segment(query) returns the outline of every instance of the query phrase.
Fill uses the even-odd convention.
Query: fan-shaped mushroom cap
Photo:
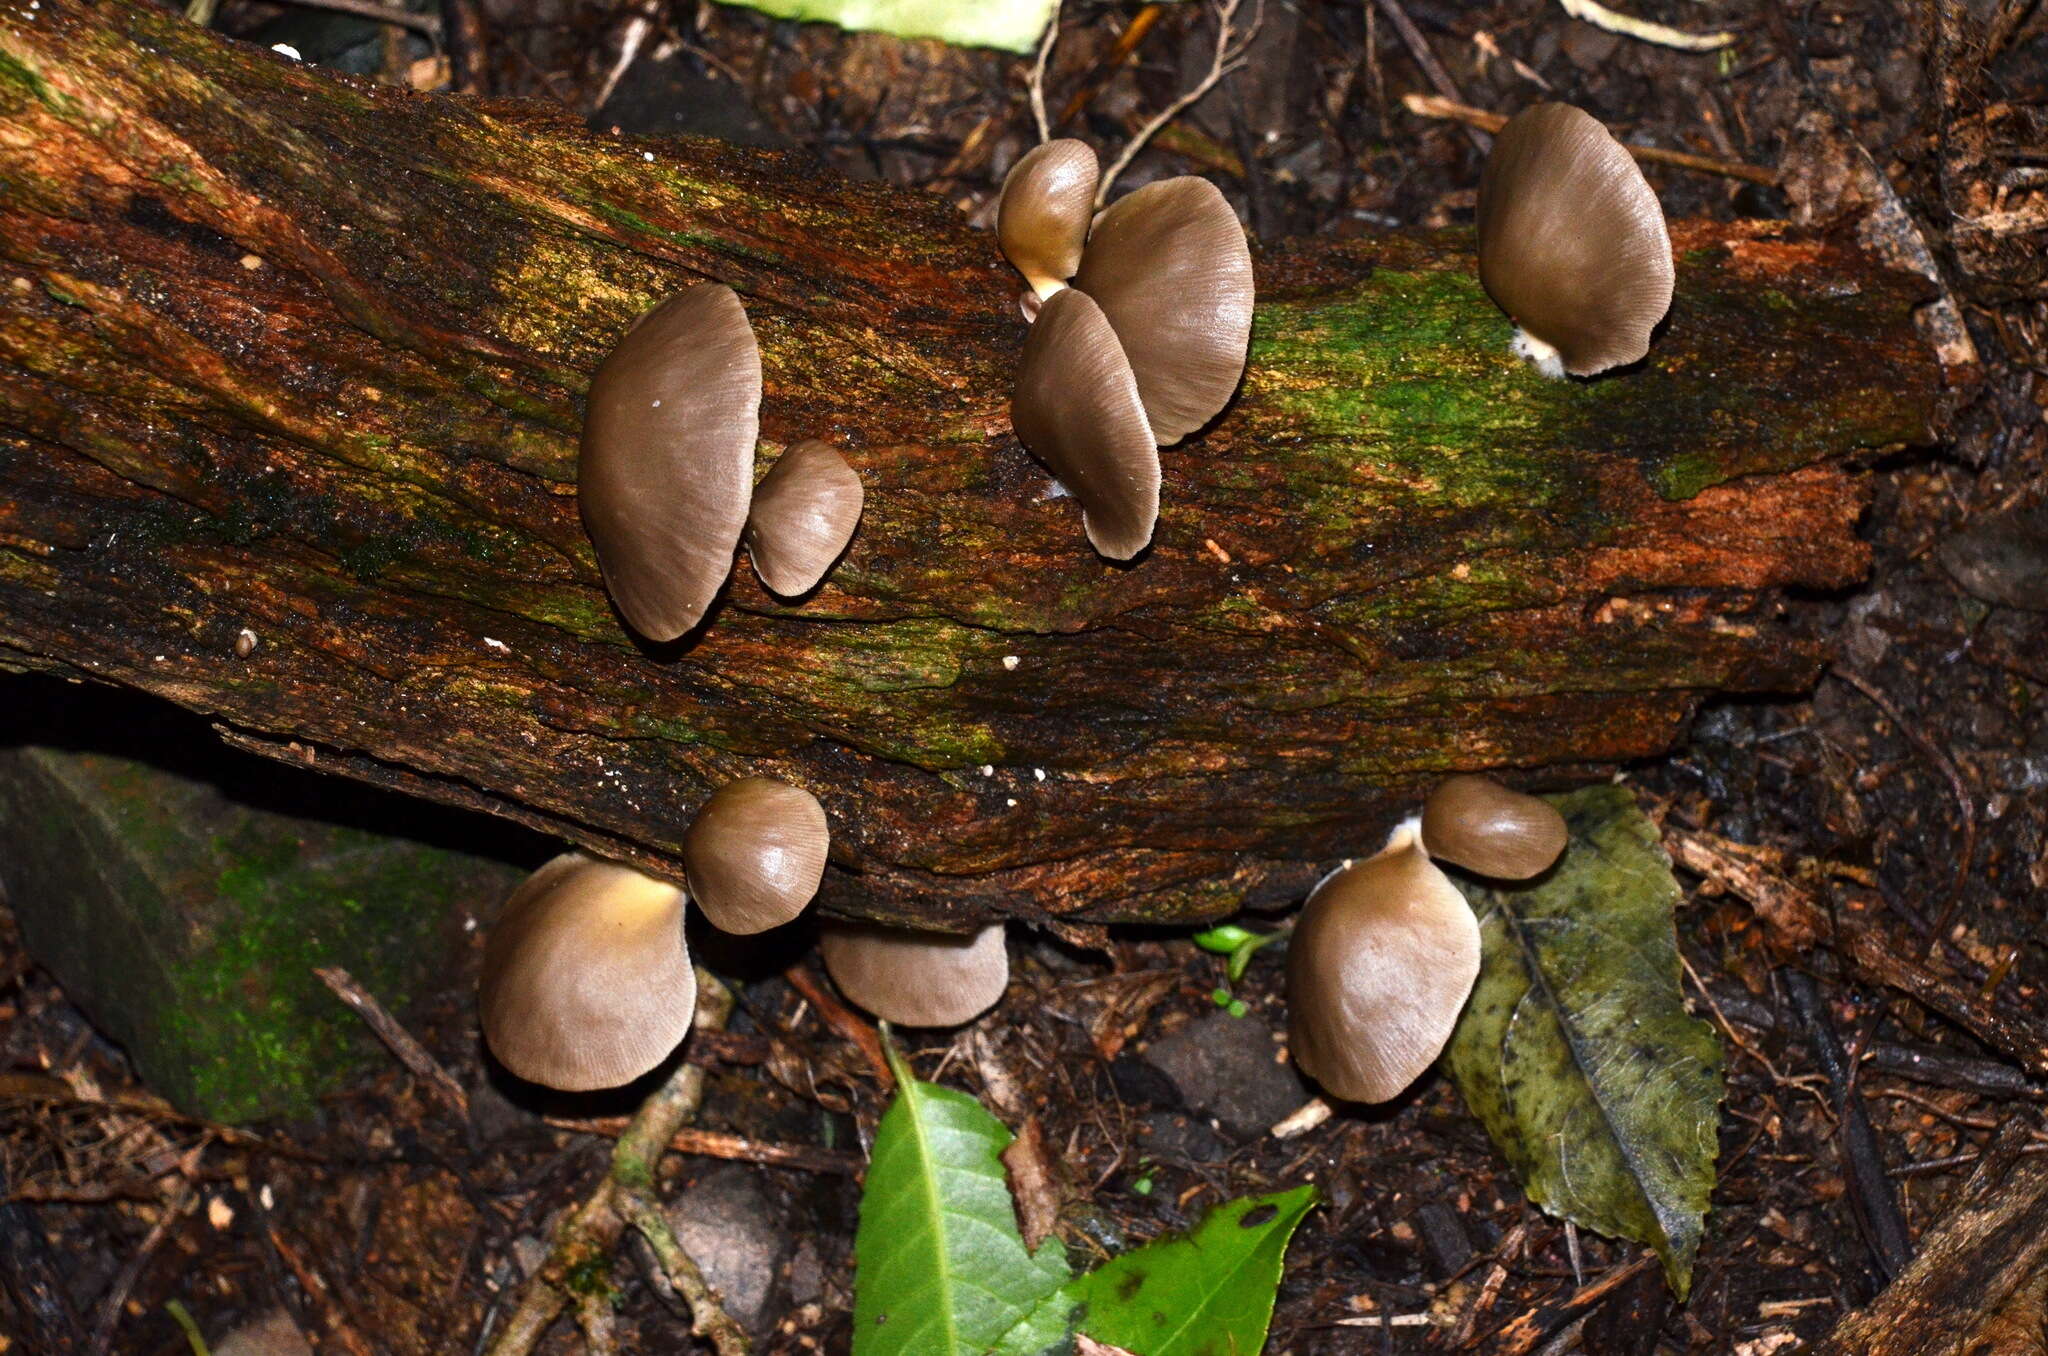
[[[1350,1100],[1377,1102],[1396,1096],[1427,1069],[1446,1043],[1479,971],[1479,924],[1463,897],[1420,848],[1415,820],[1400,825],[1381,854],[1338,871],[1317,886],[1304,907],[1288,944],[1287,977],[1290,1047],[1298,1064],[1332,1094]]]
[[[1422,840],[1429,854],[1485,876],[1510,880],[1525,880],[1547,870],[1563,852],[1569,835],[1562,815],[1547,802],[1509,789],[1486,777],[1462,774],[1446,779],[1427,797],[1421,821]]]
[[[1669,309],[1676,275],[1661,205],[1630,155],[1598,120],[1572,105],[1544,102],[1519,112],[1499,132],[1482,174],[1477,207],[1479,270],[1484,288],[1520,328],[1542,367],[1546,349],[1572,375],[1586,376],[1645,357],[1653,329]]]
[[[747,518],[762,383],[758,349],[744,310],[731,288],[709,283],[691,286],[645,313],[601,365],[590,386],[581,444],[577,502],[614,602],[633,628],[654,641],[672,640],[696,626],[726,580]]]
[[[755,488],[745,534],[755,571],[769,591],[785,596],[800,595],[816,585],[847,547],[862,512],[864,492],[859,476],[836,449],[814,438],[790,446]]]
[[[706,801],[684,837],[683,858],[691,893],[707,920],[724,932],[749,935],[784,924],[800,913],[818,891],[829,847],[829,832],[824,810],[812,793],[769,777],[746,777],[723,785]]]
[[[1157,444],[1171,445],[1211,421],[1229,400],[1243,374],[1253,311],[1254,283],[1245,231],[1220,191],[1205,179],[1186,176],[1148,184],[1113,203],[1096,220],[1073,285],[1096,300],[1125,350]]]
[[[584,1091],[624,1084],[654,1068],[685,1037],[694,1014],[696,985],[683,933],[684,892],[627,867],[573,852],[552,859],[523,883],[508,902],[486,945],[479,988],[480,1021],[489,1047],[503,1065],[520,1078],[563,1090]]]
[[[1130,559],[1150,541],[1157,518],[1160,477],[1158,454],[1131,369],[1115,334],[1094,299],[1070,287],[1047,299],[1025,342],[1012,405],[1013,426],[1020,440],[1051,469],[1083,507],[1085,532],[1095,548],[1110,559]]]
[[[965,1023],[994,1005],[1002,996],[1009,974],[1004,925],[992,924],[969,937],[877,925],[831,922],[820,928],[820,947],[829,975],[847,998],[882,1019],[908,1026],[939,1027]]]
[[[1080,265],[1100,170],[1095,152],[1083,142],[1073,139],[1056,139],[1040,145],[1021,158],[1006,176],[998,208],[997,233],[1001,249],[1042,300],[1064,287]]]

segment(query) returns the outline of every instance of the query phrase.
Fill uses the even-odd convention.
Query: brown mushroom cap
[[[935,1027],[963,1024],[990,1008],[1001,998],[1010,973],[1002,923],[989,925],[970,937],[875,925],[832,922],[821,927],[819,945],[828,971],[844,996],[882,1019],[908,1026]]]
[[[1050,467],[1083,508],[1085,532],[1097,550],[1111,559],[1129,559],[1149,543],[1157,520],[1160,479],[1158,454],[1132,372],[1114,331],[1093,298],[1070,287],[1047,299],[1025,342],[1011,408],[1013,425],[1021,442]]]
[[[1548,869],[1564,851],[1569,835],[1563,816],[1546,801],[1511,790],[1484,776],[1460,775],[1446,779],[1428,796],[1421,820],[1423,842],[1430,855],[1488,877],[1509,880],[1526,880]]]
[[[1647,352],[1652,331],[1670,307],[1675,269],[1661,205],[1631,156],[1596,118],[1569,104],[1544,103],[1523,110],[1501,128],[1482,173],[1477,209],[1479,272],[1485,289],[1528,337],[1559,354],[1564,370],[1582,377],[1642,359]]]
[[[479,988],[480,1021],[490,1049],[509,1071],[529,1081],[572,1092],[622,1085],[656,1067],[686,1035],[694,1015],[696,985],[683,934],[683,891],[625,866],[571,852],[546,863],[515,891],[487,940]]]
[[[745,534],[755,571],[768,590],[785,597],[803,594],[816,585],[847,547],[863,510],[864,492],[859,476],[836,449],[814,438],[790,446],[755,488]]]
[[[758,348],[743,308],[730,287],[707,283],[689,287],[644,314],[599,367],[589,390],[579,463],[578,507],[618,610],[635,629],[655,642],[675,639],[697,625],[729,575],[749,504],[762,382]]]
[[[684,837],[683,858],[692,897],[710,923],[728,933],[751,934],[779,926],[795,918],[818,892],[829,847],[829,831],[823,807],[809,791],[766,777],[746,777],[723,785],[706,801]]]
[[[1220,191],[1204,178],[1186,176],[1148,184],[1113,203],[1096,220],[1073,285],[1096,300],[1125,350],[1157,444],[1171,445],[1211,421],[1231,398],[1243,374],[1253,312],[1254,282],[1245,231]]]
[[[1298,1064],[1334,1096],[1376,1103],[1396,1096],[1425,1071],[1445,1045],[1479,972],[1480,936],[1477,920],[1461,894],[1421,850],[1413,820],[1399,826],[1381,854],[1336,872],[1320,884],[1306,902],[1287,947],[1289,1045]]]
[[[1042,300],[1064,287],[1080,265],[1099,175],[1097,156],[1083,141],[1059,138],[1040,145],[1021,158],[1006,176],[998,209],[997,232],[1001,249]]]

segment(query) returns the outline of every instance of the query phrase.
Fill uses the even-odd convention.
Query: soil
[[[913,1042],[914,1067],[979,1095],[1014,1125],[1033,1115],[1068,1177],[1062,1229],[1079,1253],[1186,1227],[1219,1199],[1314,1180],[1328,1198],[1296,1235],[1272,1326],[1271,1352],[1774,1353],[1815,1338],[1878,1293],[1903,1259],[1872,1218],[1894,1199],[1910,1236],[1936,1220],[2002,1123],[2038,1126],[2045,1088],[1968,1024],[1875,983],[1818,930],[1766,905],[1781,896],[1821,919],[1868,918],[1926,948],[1955,983],[2039,1022],[2048,978],[2048,617],[2037,506],[2048,501],[2048,11],[2033,0],[1967,0],[1937,32],[1937,5],[1636,0],[1635,14],[1735,42],[1700,54],[1603,31],[1544,0],[1266,3],[1239,70],[1152,140],[1121,182],[1203,172],[1225,190],[1259,239],[1469,223],[1482,152],[1471,129],[1407,111],[1403,96],[1433,92],[1500,113],[1549,97],[1582,105],[1628,140],[1779,176],[1645,167],[1671,216],[1797,217],[1851,230],[1863,203],[1896,192],[1932,253],[1975,355],[1950,347],[1953,405],[1942,439],[1877,466],[1871,581],[1836,599],[1838,651],[1813,692],[1794,701],[1707,701],[1684,747],[1626,776],[1688,870],[1679,927],[1690,1002],[1721,1031],[1728,1060],[1718,1185],[1690,1299],[1679,1304],[1638,1247],[1572,1231],[1535,1208],[1440,1075],[1382,1109],[1349,1109],[1294,1139],[1249,1130],[1143,1057],[1177,1032],[1215,1029],[1224,964],[1176,932],[1013,938],[1014,982],[1000,1007],[960,1033]],[[610,1142],[541,1119],[626,1114],[635,1094],[550,1099],[487,1066],[474,1026],[475,946],[406,1025],[470,1093],[469,1115],[452,1115],[396,1060],[301,1122],[224,1131],[122,1101],[147,1090],[8,934],[1,942],[0,1146],[0,1351],[185,1352],[175,1300],[211,1339],[281,1308],[325,1351],[480,1351],[565,1212],[605,1173]],[[925,188],[984,224],[1007,166],[1034,142],[1027,58],[778,22],[738,8],[487,0],[481,80],[491,94],[557,101],[596,124],[802,147],[844,173]],[[713,1053],[698,1126],[749,1142],[824,1149],[805,1169],[669,1154],[659,1173],[666,1198],[716,1184],[716,1227],[769,1283],[760,1299],[760,1351],[847,1350],[856,1160],[887,1098],[864,1059],[782,972],[811,962],[794,935],[763,946],[701,949],[740,994],[731,1038]],[[1213,7],[1068,5],[1044,86],[1056,130],[1114,149],[1209,67],[1217,39]],[[614,1312],[619,1351],[707,1351],[637,1246],[580,1279]],[[448,73],[428,46],[372,24],[333,36],[334,59],[431,88]],[[1823,1022],[1860,1062],[1852,1093],[1875,1132],[1876,1162],[1853,1160],[1815,1042]],[[1263,952],[1231,993],[1269,1041],[1284,1031],[1278,961]],[[266,42],[315,16],[230,0],[217,25]],[[589,1350],[566,1318],[538,1349]],[[1619,1275],[1619,1284],[1572,1308],[1580,1288]],[[1817,985],[1818,1009],[1802,1017],[1800,976]],[[1762,873],[1763,892],[1727,866],[1738,857]],[[507,837],[503,850],[532,866],[533,844]],[[59,1077],[65,1100],[21,1082]]]

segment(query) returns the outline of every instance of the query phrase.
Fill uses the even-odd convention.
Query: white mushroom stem
[[[1553,346],[1517,327],[1511,342],[1511,349],[1518,356],[1530,362],[1542,376],[1555,380],[1562,380],[1566,375],[1561,352]]]

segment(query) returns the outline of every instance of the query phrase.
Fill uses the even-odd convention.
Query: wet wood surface
[[[137,687],[212,717],[232,743],[522,821],[665,873],[707,789],[747,772],[784,777],[821,796],[835,835],[824,900],[840,912],[962,925],[986,917],[1183,920],[1293,897],[1336,858],[1367,851],[1443,771],[1492,767],[1527,785],[1567,784],[1669,746],[1706,694],[1797,689],[1822,655],[1820,596],[1862,575],[1863,463],[1929,433],[1938,376],[1910,326],[1913,286],[1837,242],[1763,225],[1674,224],[1679,298],[1645,365],[1595,382],[1543,382],[1507,354],[1508,326],[1477,285],[1467,231],[1255,247],[1261,300],[1244,388],[1212,429],[1167,452],[1156,542],[1128,567],[1090,551],[1077,512],[1008,431],[1019,279],[945,200],[838,177],[797,154],[591,133],[559,110],[373,87],[218,38],[142,5],[48,0],[0,27],[0,665]],[[868,511],[850,552],[814,596],[790,603],[765,594],[742,559],[707,628],[676,646],[636,645],[608,605],[573,500],[580,399],[597,360],[647,305],[704,277],[739,290],[763,347],[763,458],[806,436],[838,444],[866,482]]]

